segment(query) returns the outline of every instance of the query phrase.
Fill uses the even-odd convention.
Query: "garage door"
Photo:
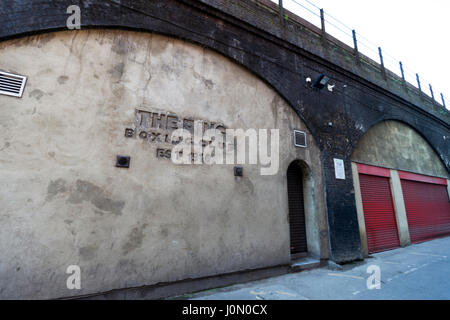
[[[446,179],[435,178],[403,172],[399,174],[401,181],[410,235],[411,242],[415,243],[430,240],[439,237],[450,235],[450,205]]]
[[[392,249],[400,247],[397,225],[391,192],[390,183],[390,171],[386,169],[371,167],[362,165],[358,165],[360,184],[368,246],[369,253],[373,253]]]

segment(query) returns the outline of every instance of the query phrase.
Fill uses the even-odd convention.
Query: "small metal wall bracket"
[[[131,158],[128,156],[117,155],[116,160],[116,167],[121,168],[129,168],[130,166]]]
[[[234,176],[237,177],[242,177],[243,175],[243,167],[237,166],[235,167],[234,168]]]

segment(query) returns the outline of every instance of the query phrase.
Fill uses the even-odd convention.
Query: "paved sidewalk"
[[[268,279],[190,294],[182,297],[186,299],[203,300],[305,300],[313,299],[318,300],[338,299],[346,300],[385,299],[389,300],[406,299],[450,299],[450,237],[376,254],[362,262],[359,262],[344,266],[343,270],[337,271],[323,268],[297,273],[293,273]],[[381,290],[368,290],[367,281],[371,274],[367,273],[367,268],[372,265],[379,266],[381,271]]]

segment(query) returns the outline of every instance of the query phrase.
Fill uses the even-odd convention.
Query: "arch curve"
[[[427,175],[449,178],[447,167],[440,154],[423,134],[410,124],[404,121],[390,118],[380,121],[370,127],[360,139],[351,156],[351,160],[355,162],[382,167],[401,170]]]
[[[167,21],[161,20],[163,25],[155,24],[146,25],[144,28],[134,22],[128,23],[121,21],[109,21],[105,24],[98,20],[89,20],[86,24],[82,25],[82,30],[121,30],[131,32],[139,32],[159,35],[188,42],[197,46],[205,48],[221,55],[243,68],[263,82],[276,92],[292,109],[305,124],[312,136],[315,143],[320,144],[314,127],[310,125],[307,120],[299,110],[293,106],[291,101],[281,89],[261,72],[260,68],[256,68],[244,58],[245,53],[238,54],[229,43],[217,44],[218,40],[210,41],[213,39],[205,39],[192,32],[185,32],[177,28],[165,28],[164,25]],[[68,31],[65,22],[44,24],[36,26],[25,26],[29,28],[23,32],[14,32],[5,36],[0,35],[0,44],[4,41],[26,38],[39,35]],[[77,32],[77,29],[72,32]]]
[[[315,252],[323,259],[328,259],[329,253],[322,165],[320,151],[306,125],[286,102],[272,87],[224,56],[185,41],[153,33],[121,32],[108,29],[58,32],[0,43],[0,61],[11,70],[26,70],[29,81],[22,99],[0,98],[8,104],[3,116],[9,148],[0,154],[6,159],[2,173],[8,182],[6,210],[16,203],[28,204],[15,210],[18,218],[33,210],[43,223],[36,228],[59,228],[68,215],[78,211],[77,222],[73,227],[84,243],[74,243],[69,234],[42,232],[32,242],[39,244],[57,243],[62,252],[78,255],[101,273],[111,268],[124,275],[96,283],[95,292],[106,291],[106,287],[125,288],[130,266],[121,264],[122,253],[128,254],[132,264],[141,266],[136,283],[157,283],[176,278],[183,279],[282,265],[290,262],[287,216],[286,163],[293,159],[303,159],[311,169],[305,176],[314,176],[315,200],[313,211],[317,224],[312,234],[317,240],[308,251]],[[202,120],[209,126],[220,124],[231,129],[279,129],[280,145],[275,177],[267,177],[260,174],[262,165],[243,165],[243,177],[236,177],[231,166],[175,166],[166,155],[174,148],[168,130],[191,124],[196,120]],[[105,264],[102,255],[84,255],[88,242],[97,243],[101,239],[109,249],[113,242],[123,249],[109,253],[110,264]],[[304,131],[307,148],[295,147],[294,129]],[[130,157],[131,167],[118,169],[114,164],[117,154]],[[149,272],[154,265],[146,263],[148,257],[158,257],[159,264],[174,266]],[[129,238],[136,233],[142,233],[142,243],[130,244]],[[55,288],[46,287],[52,298],[62,296]],[[60,265],[66,256],[53,257],[52,265]],[[116,237],[109,234],[110,224],[115,224]],[[31,287],[24,295],[34,296],[36,288]],[[17,192],[19,185],[25,185],[22,179],[33,181]],[[173,246],[167,247],[167,237],[174,239]],[[17,246],[17,252],[26,252],[26,247]],[[89,235],[90,228],[95,228],[98,235]],[[8,291],[2,296],[13,296],[16,292]],[[191,255],[190,248],[202,254]],[[8,175],[19,170],[21,175]],[[93,221],[88,226],[82,221]],[[42,277],[42,283],[50,283]],[[24,200],[36,199],[33,203]]]

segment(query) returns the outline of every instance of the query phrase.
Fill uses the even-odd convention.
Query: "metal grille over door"
[[[389,178],[363,174],[359,174],[360,185],[363,207],[369,253],[379,252],[400,247],[397,225],[391,192]]]
[[[293,255],[307,252],[307,246],[304,208],[303,187],[303,180],[302,171],[299,165],[293,162],[289,167],[287,173],[288,190],[289,212],[290,238],[291,254]]]

